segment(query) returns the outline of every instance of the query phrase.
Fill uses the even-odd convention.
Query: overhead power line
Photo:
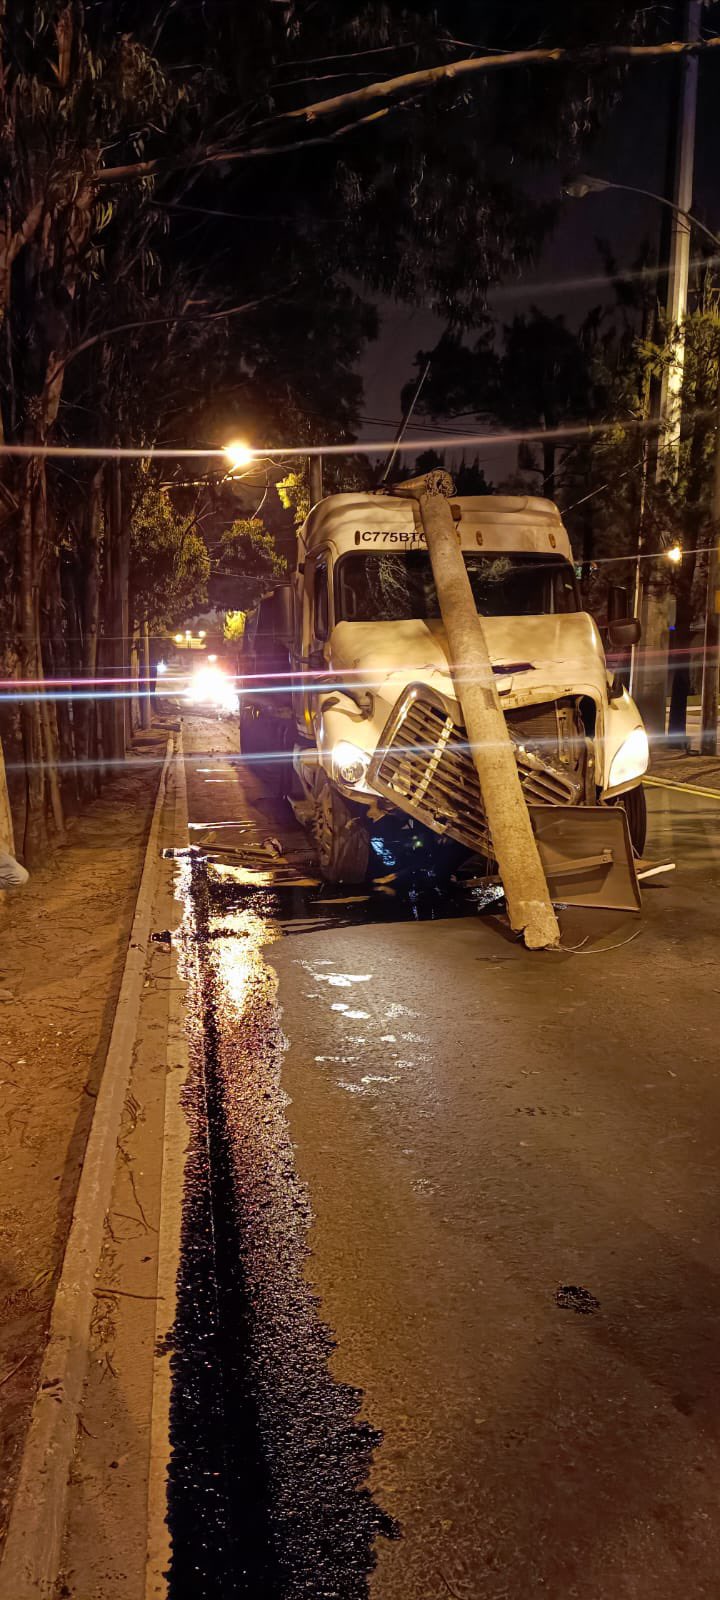
[[[616,419],[590,423],[565,425],[550,429],[538,428],[502,432],[429,434],[420,439],[405,439],[397,445],[397,454],[416,454],[419,446],[426,449],[474,448],[478,449],[501,448],[525,442],[534,443],[593,438],[619,430],[638,433],[653,433],[658,428],[657,419]],[[143,460],[152,459],[189,459],[227,462],[226,447],[108,446],[85,446],[78,444],[29,444],[1,443],[0,457]],[[279,459],[283,461],[321,456],[360,455],[370,457],[386,454],[396,446],[395,440],[380,439],[371,441],[349,440],[338,443],[308,443],[252,448],[252,458],[258,461]],[[715,417],[715,408],[693,408],[687,415]]]

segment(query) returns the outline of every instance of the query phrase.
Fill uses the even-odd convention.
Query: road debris
[[[581,1315],[591,1315],[600,1309],[600,1301],[588,1290],[582,1286],[570,1285],[561,1285],[556,1291],[555,1299],[559,1308],[572,1310]]]

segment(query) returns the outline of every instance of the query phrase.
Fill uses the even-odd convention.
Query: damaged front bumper
[[[559,743],[547,735],[542,757],[522,742],[521,731],[510,724],[519,775],[553,900],[569,903],[638,910],[640,900],[626,815],[622,808],[587,804],[591,758],[582,763],[561,752]],[[367,785],[386,801],[440,835],[450,836],[473,852],[493,860],[493,848],[476,770],[465,730],[457,720],[457,706],[426,684],[410,684],[393,708],[367,773]]]

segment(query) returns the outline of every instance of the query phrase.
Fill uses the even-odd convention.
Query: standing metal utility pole
[[[309,485],[310,501],[311,507],[319,503],[323,496],[323,469],[322,456],[318,455],[308,457]]]
[[[671,227],[666,308],[666,327],[671,336],[676,332],[672,359],[664,369],[661,382],[659,412],[662,428],[656,466],[656,479],[678,476],[681,421],[681,399],[685,359],[685,338],[683,325],[687,313],[691,236],[689,213],[692,208],[699,57],[695,55],[682,56],[678,124],[676,129],[673,189],[673,213]],[[683,37],[690,42],[699,40],[702,0],[686,0]]]
[[[530,949],[551,948],[559,944],[559,931],[519,775],[512,743],[498,693],[481,619],[476,608],[448,497],[454,492],[452,480],[446,472],[435,471],[393,487],[392,493],[415,500],[419,508],[448,646],[449,662],[477,774],[493,847],[505,893],[510,924]]]
[[[684,54],[677,66],[680,75],[678,117],[674,139],[673,187],[672,204],[673,209],[667,279],[666,328],[674,343],[672,359],[663,373],[658,407],[659,439],[655,474],[656,480],[676,478],[679,464],[682,389],[685,351],[683,324],[686,316],[690,257],[690,225],[688,214],[692,205],[698,70],[698,57]],[[671,601],[663,572],[651,571],[643,588],[641,611],[643,633],[635,678],[637,699],[649,732],[657,737],[665,734],[668,654]],[[699,39],[702,0],[685,0],[683,36],[689,43]]]

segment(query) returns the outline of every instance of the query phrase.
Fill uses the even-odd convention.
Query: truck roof
[[[553,552],[572,560],[570,541],[557,507],[551,500],[532,496],[482,495],[450,498],[462,547],[492,551],[507,550],[548,553]],[[299,534],[308,551],[330,544],[338,554],[360,546],[366,550],[402,548],[402,543],[382,538],[383,534],[405,534],[413,536],[412,543],[422,539],[422,530],[416,502],[397,496],[382,494],[343,493],[326,497],[312,509]]]

